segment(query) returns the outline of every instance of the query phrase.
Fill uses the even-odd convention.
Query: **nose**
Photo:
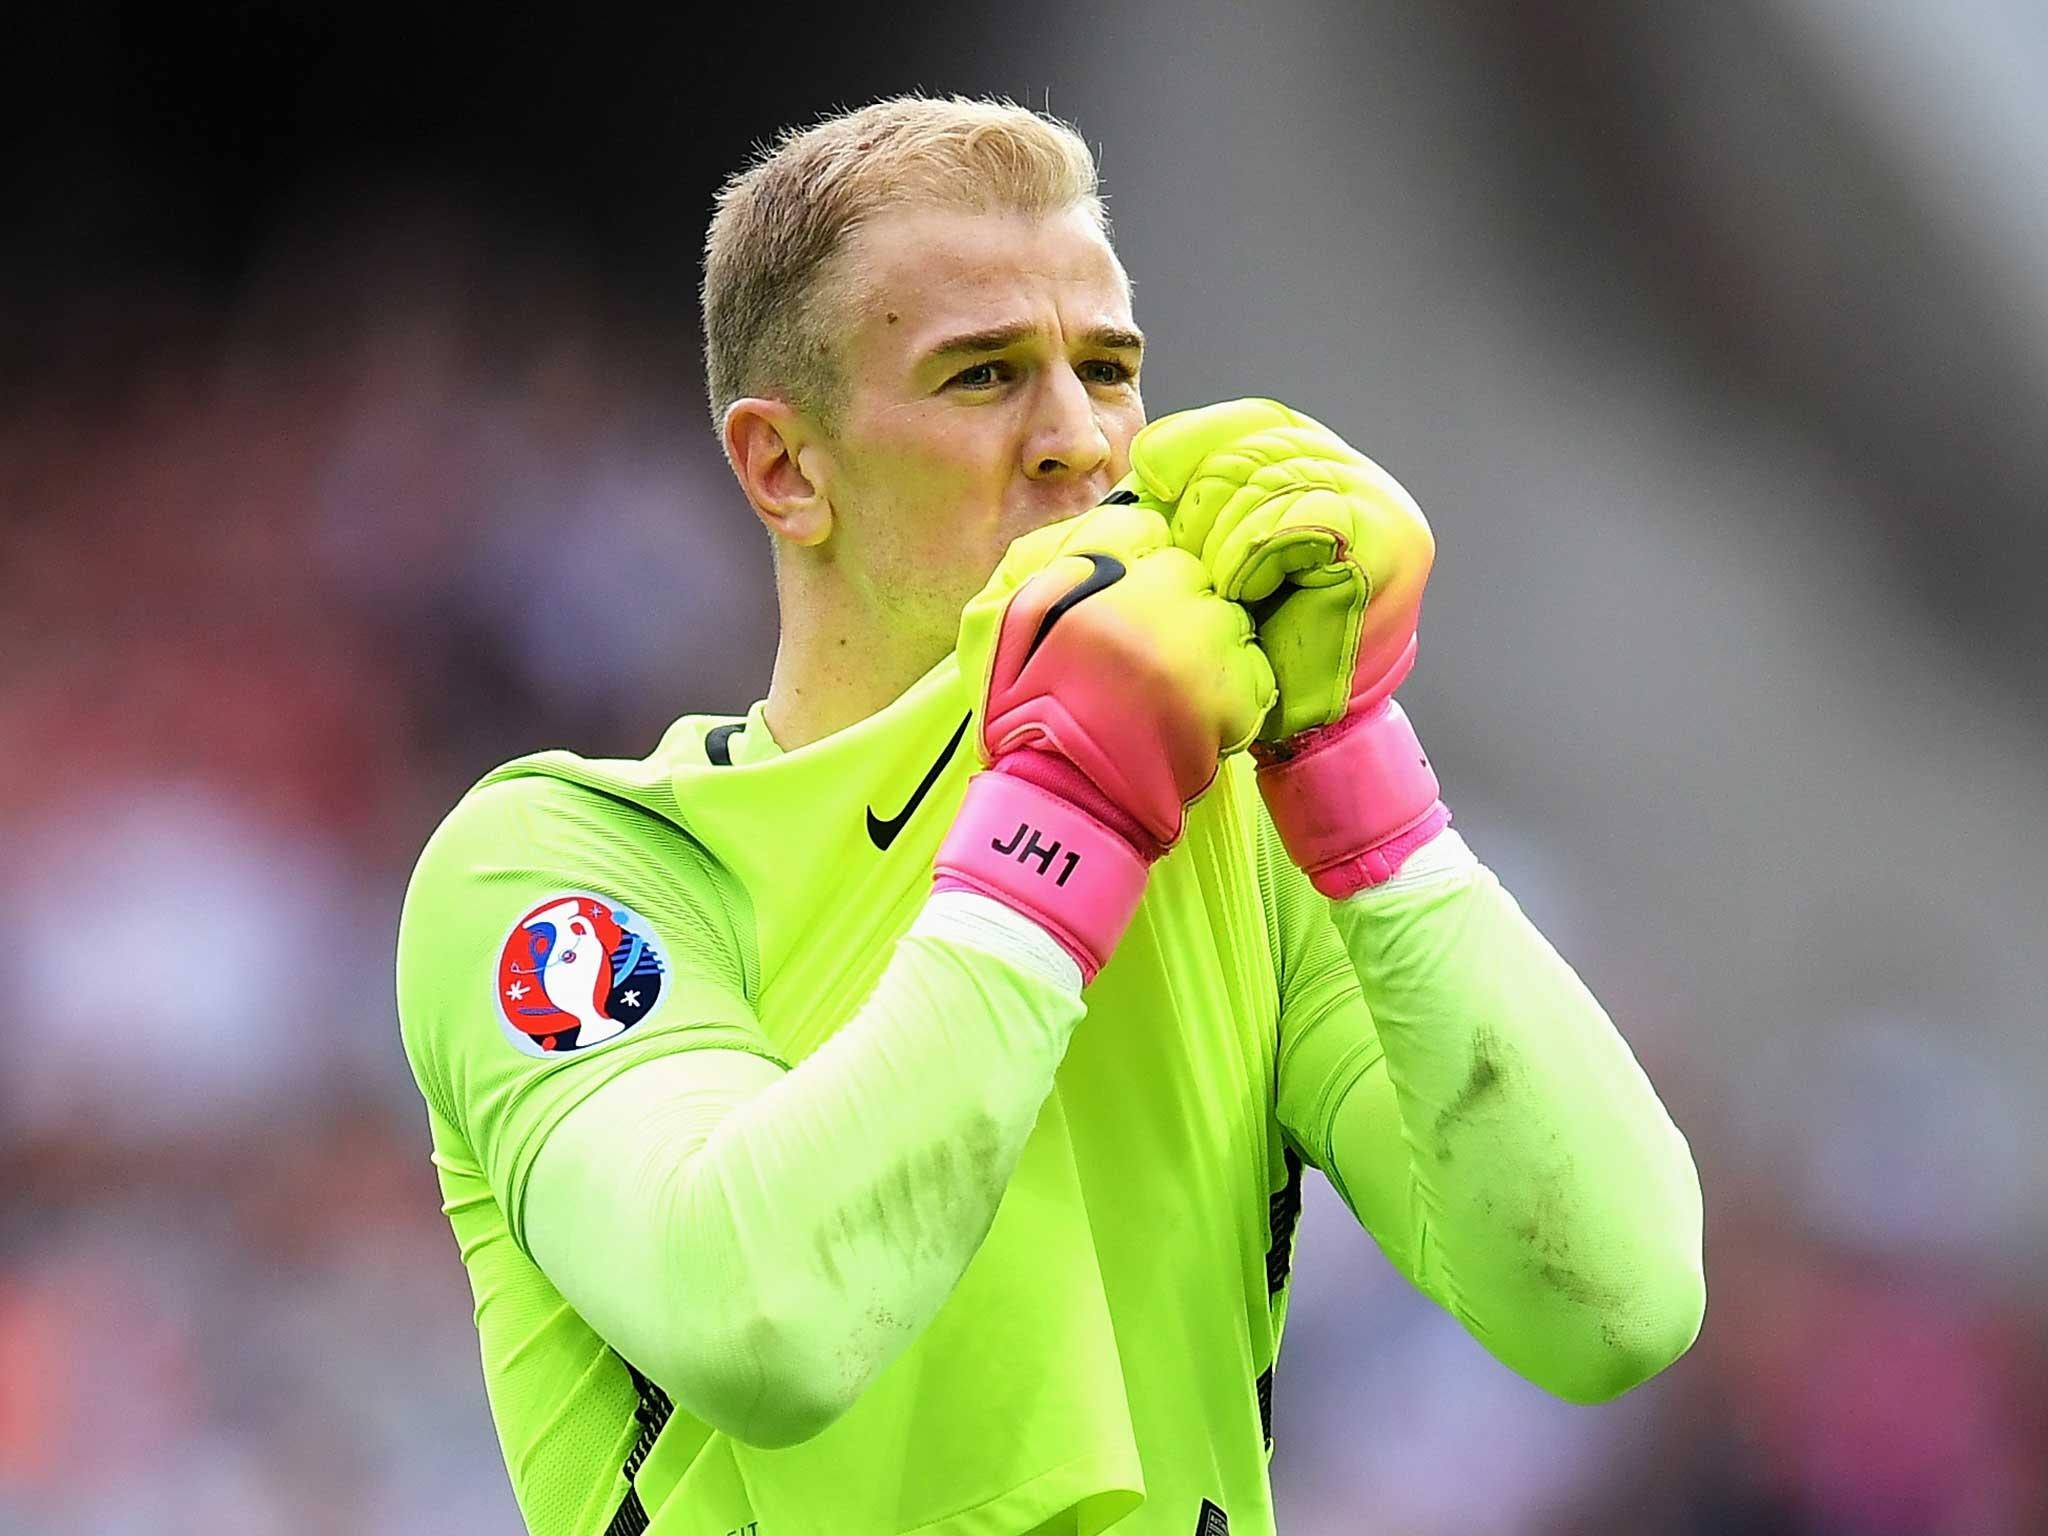
[[[1025,473],[1034,480],[1085,478],[1101,470],[1111,456],[1111,445],[1098,414],[1096,401],[1073,369],[1063,366],[1046,369],[1044,386],[1038,391],[1037,409],[1026,441]]]

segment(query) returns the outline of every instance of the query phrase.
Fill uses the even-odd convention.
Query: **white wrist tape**
[[[936,938],[977,948],[1078,995],[1082,985],[1082,970],[1069,952],[1040,925],[1007,904],[970,890],[940,890],[929,897],[909,931],[913,935]]]
[[[1364,887],[1345,900],[1367,904],[1377,895],[1408,891],[1478,868],[1478,860],[1455,827],[1447,827],[1408,855],[1395,875],[1379,885]]]

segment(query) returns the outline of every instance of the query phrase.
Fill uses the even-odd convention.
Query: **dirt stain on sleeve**
[[[1475,1039],[1471,1064],[1465,1080],[1452,1100],[1437,1116],[1434,1126],[1434,1136],[1439,1161],[1450,1161],[1450,1136],[1492,1097],[1501,1092],[1502,1080],[1497,1041],[1491,1032],[1482,1030]]]

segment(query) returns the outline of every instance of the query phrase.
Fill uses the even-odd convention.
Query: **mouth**
[[[1112,487],[1106,482],[1100,486],[1039,500],[1025,509],[1022,515],[1032,528],[1042,527],[1077,516],[1098,505]]]

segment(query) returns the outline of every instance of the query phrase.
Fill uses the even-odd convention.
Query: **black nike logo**
[[[1090,552],[1081,555],[1091,563],[1091,573],[1047,609],[1023,659],[1027,662],[1047,636],[1056,621],[1082,601],[1114,584],[1125,576],[1126,568],[1120,560],[1108,555]]]
[[[888,849],[936,782],[959,746],[972,716],[965,715],[900,812],[889,819],[879,818],[871,807],[867,809],[867,832],[874,846],[881,852]]]

